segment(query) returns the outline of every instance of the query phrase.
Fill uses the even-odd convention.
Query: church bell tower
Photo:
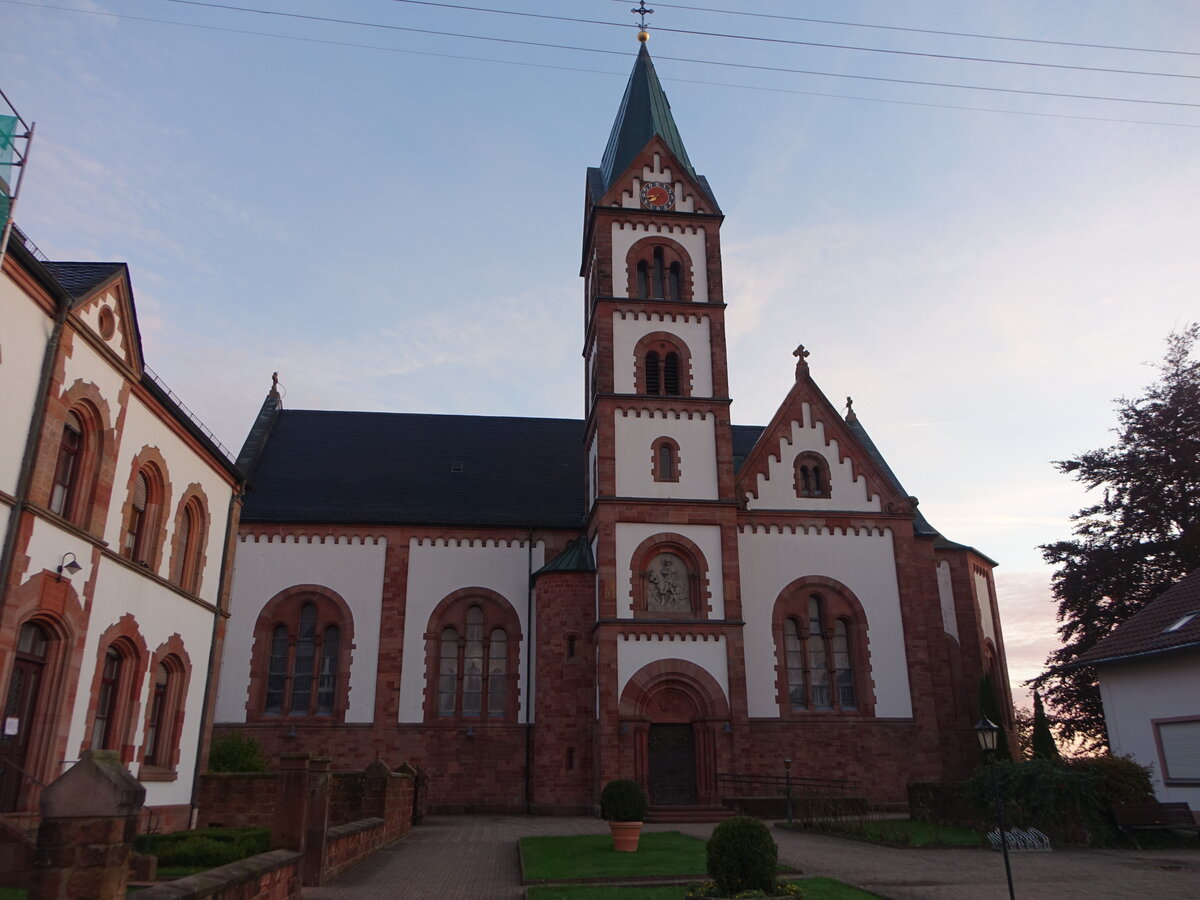
[[[721,212],[710,185],[692,166],[646,45],[644,29],[638,54],[599,167],[588,170],[581,274],[585,281],[585,358],[588,533],[597,567],[598,778],[628,777],[632,772],[649,783],[652,803],[702,802],[716,792],[711,776],[732,747],[700,720],[745,716],[736,519],[720,246]],[[655,745],[675,727],[671,740],[689,744],[696,763],[683,785],[655,787]],[[682,685],[696,671],[715,668],[728,672],[727,680],[688,700],[675,689],[655,692],[649,671],[668,679],[674,668]]]

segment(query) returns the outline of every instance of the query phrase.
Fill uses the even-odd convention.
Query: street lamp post
[[[1015,896],[1010,865],[1007,840],[1003,814],[1003,807],[998,773],[993,769],[992,785],[996,819],[1000,836],[1009,896],[1010,900],[1015,900]],[[981,749],[989,763],[994,766],[999,727],[985,716],[974,727]]]
[[[790,773],[790,769],[792,762],[791,758],[784,758],[785,772],[787,815],[787,820],[789,825],[793,824],[793,816],[792,795]]]

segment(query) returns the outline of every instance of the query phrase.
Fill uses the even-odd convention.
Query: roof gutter
[[[0,614],[7,603],[9,579],[11,575],[21,514],[29,502],[29,493],[41,435],[44,425],[49,389],[65,323],[71,306],[71,298],[45,271],[18,241],[13,246],[15,259],[20,257],[23,265],[35,270],[33,274],[58,289],[50,291],[58,302],[52,331],[47,341],[17,483],[15,501],[10,510],[3,548],[0,552]]]

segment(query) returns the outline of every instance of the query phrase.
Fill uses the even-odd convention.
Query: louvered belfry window
[[[655,351],[649,351],[645,357],[645,383],[646,393],[652,395],[659,395],[661,392],[660,385],[661,381],[660,366],[660,359],[659,354]]]

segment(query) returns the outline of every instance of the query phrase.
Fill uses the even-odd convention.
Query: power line
[[[660,60],[763,71],[863,80],[879,82],[1046,97],[1127,103],[1135,103],[1192,108],[1200,108],[1200,104],[1176,101],[1118,97],[963,84],[821,71],[659,55]],[[531,46],[610,55],[627,55],[622,51],[481,35],[357,20],[334,18],[209,2],[205,0],[165,0],[177,4],[277,17],[432,35],[524,46]]]
[[[466,61],[624,77],[627,73],[568,66],[500,59],[470,55],[443,53],[277,33],[164,19],[19,0],[0,0],[0,3],[187,28],[355,49],[361,49]],[[855,101],[1002,114],[1138,125],[1192,128],[1200,128],[1200,124],[1030,111],[863,96],[673,77],[666,77],[665,81],[764,92],[789,94]],[[595,51],[624,56],[628,55],[620,51]]]
[[[946,36],[1069,47],[1192,56],[1200,56],[1200,52],[1058,40],[1029,38],[966,32],[960,32],[813,18],[750,12],[726,9],[657,2],[656,6],[667,8],[758,18],[871,29]],[[615,0],[624,3],[628,0]]]
[[[1200,79],[1200,75],[1162,72],[1003,59],[830,43],[677,28],[655,25],[654,30],[660,32],[777,44],[895,55],[924,58],[1055,69],[1171,78]],[[604,26],[628,30],[631,24],[598,20],[439,2],[432,0],[392,0],[392,2],[420,6]],[[192,5],[196,0],[167,0],[165,1]]]

